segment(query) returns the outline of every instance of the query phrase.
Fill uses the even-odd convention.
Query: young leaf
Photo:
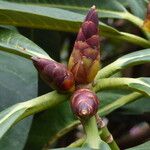
[[[145,63],[150,62],[150,49],[145,49],[143,50],[138,51],[131,53],[130,53],[126,55],[121,57],[112,63],[105,67],[101,69],[98,73],[95,78],[95,81],[101,78],[105,78],[109,77],[114,74],[120,70],[121,70],[128,67],[136,65]]]

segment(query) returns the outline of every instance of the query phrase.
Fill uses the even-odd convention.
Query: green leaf
[[[150,78],[136,78],[138,79],[130,78],[107,78],[105,79],[100,79],[96,81],[93,87],[93,89],[96,93],[97,92],[101,90],[110,89],[130,89],[141,92],[142,93],[148,95],[146,96],[150,96]]]
[[[143,21],[129,13],[126,9],[122,4],[122,2],[118,2],[117,0],[113,0],[109,1],[105,0],[101,0],[97,1],[98,0],[91,1],[81,0],[83,1],[77,0],[76,1],[70,0],[68,1],[64,0],[60,1],[56,0],[50,1],[47,0],[43,1],[37,0],[33,0],[29,2],[28,2],[24,0],[19,1],[28,4],[37,4],[41,6],[43,6],[54,7],[63,9],[73,11],[73,12],[84,13],[88,11],[91,6],[95,5],[97,8],[98,13],[100,17],[105,18],[110,18],[125,19],[132,22],[140,27],[141,26]],[[14,2],[18,2],[17,0],[13,0]],[[10,0],[6,0],[8,1]]]
[[[138,100],[132,103],[126,105],[122,107],[120,113],[124,114],[133,115],[137,115],[141,114],[148,113],[150,112],[150,98],[148,97],[143,97]]]
[[[26,117],[34,114],[41,111],[46,109],[51,108],[66,100],[68,97],[67,95],[59,94],[55,91],[48,93],[39,97],[33,99],[25,102],[19,103],[15,105],[8,108],[0,113],[0,138],[2,138],[2,137],[11,126],[15,124],[19,121]]]
[[[3,51],[16,54],[24,57],[29,58],[32,56],[42,57],[50,59],[50,58],[46,52],[44,52],[44,50],[38,46],[28,39],[20,34],[16,31],[8,29],[9,28],[0,27],[0,50]]]
[[[121,57],[112,63],[105,67],[101,69],[98,73],[95,78],[95,81],[101,78],[105,78],[109,77],[119,71],[128,67],[136,65],[150,62],[150,49],[146,49],[138,51],[131,53],[130,53],[126,55]]]
[[[137,16],[143,19],[145,18],[147,6],[147,2],[143,0],[126,0],[128,4],[127,4],[131,10],[132,13]]]
[[[150,147],[150,141],[146,142],[140,145],[127,149],[125,150],[148,150]]]
[[[29,129],[32,121],[31,117],[18,124],[14,128],[10,129],[11,125],[12,122],[14,122],[14,119],[19,117],[24,111],[25,109],[18,110],[18,105],[15,105],[14,104],[18,103],[27,99],[31,99],[37,95],[37,75],[32,64],[29,60],[8,53],[2,52],[0,52],[0,111],[2,111],[0,114],[0,125],[1,123],[0,134],[3,135],[10,128],[9,132],[2,138],[0,142],[0,149],[7,150],[17,149],[18,150],[22,150],[26,141],[28,134]],[[3,120],[8,117],[7,114],[14,111],[15,107],[16,108],[16,112],[14,112],[14,117],[10,117],[10,119],[4,124]],[[6,109],[8,106],[10,108]],[[10,107],[11,105],[15,106]],[[26,131],[27,132],[22,132],[22,131]]]
[[[0,24],[9,25],[19,26],[36,28],[40,28],[56,30],[62,31],[73,32],[77,32],[81,23],[82,22],[83,22],[85,16],[80,14],[65,10],[56,8],[46,7],[47,6],[28,5],[22,4],[12,3],[0,1]],[[150,47],[150,42],[142,38],[128,33],[120,32],[113,28],[100,22],[100,26],[102,35],[113,38],[124,40],[144,47]]]

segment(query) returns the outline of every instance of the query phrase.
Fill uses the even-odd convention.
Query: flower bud
[[[32,57],[32,60],[35,67],[38,71],[41,77],[50,87],[59,91],[64,91],[62,92],[68,91],[72,91],[74,88],[74,79],[73,74],[69,71],[67,70],[66,66],[53,60],[49,60],[44,58]]]
[[[95,93],[94,93],[88,89],[80,89],[76,91],[75,92],[72,96],[71,99],[71,107],[74,113],[80,118],[88,118],[96,114],[96,113],[98,109],[99,102],[98,98]]]
[[[74,46],[72,53],[70,57],[68,65],[68,69],[73,73],[75,80],[76,84],[87,84],[93,81],[94,78],[100,68],[100,51],[99,53],[100,46],[100,42],[98,26],[98,16],[94,6],[93,6],[88,13],[80,29],[76,40]]]
[[[143,24],[143,28],[147,31],[150,32],[150,1],[147,8],[147,14]]]

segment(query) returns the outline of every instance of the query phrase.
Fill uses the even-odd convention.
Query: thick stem
[[[107,126],[101,118],[97,115],[96,118],[99,126],[101,130],[101,132],[100,136],[103,141],[104,141],[110,146],[111,150],[120,150],[120,149],[117,144],[113,138],[112,134],[110,133],[107,127]]]
[[[85,143],[91,148],[99,149],[100,140],[101,140],[99,136],[97,125],[96,120],[94,115],[93,117],[83,120],[82,123],[83,126],[86,134],[86,139]]]

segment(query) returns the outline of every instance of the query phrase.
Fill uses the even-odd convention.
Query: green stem
[[[85,143],[91,148],[99,149],[100,139],[99,135],[96,121],[95,116],[92,117],[88,119],[83,120],[82,123],[83,126],[86,134],[86,141]]]
[[[120,149],[113,138],[106,125],[105,127],[101,128],[102,132],[102,134],[100,135],[103,141],[104,141],[110,146],[111,150],[120,150]]]
[[[112,134],[110,133],[106,125],[101,118],[97,115],[96,117],[97,119],[98,124],[101,130],[101,132],[100,136],[103,141],[104,141],[110,146],[111,150],[120,150],[120,149],[117,144],[113,138]]]

